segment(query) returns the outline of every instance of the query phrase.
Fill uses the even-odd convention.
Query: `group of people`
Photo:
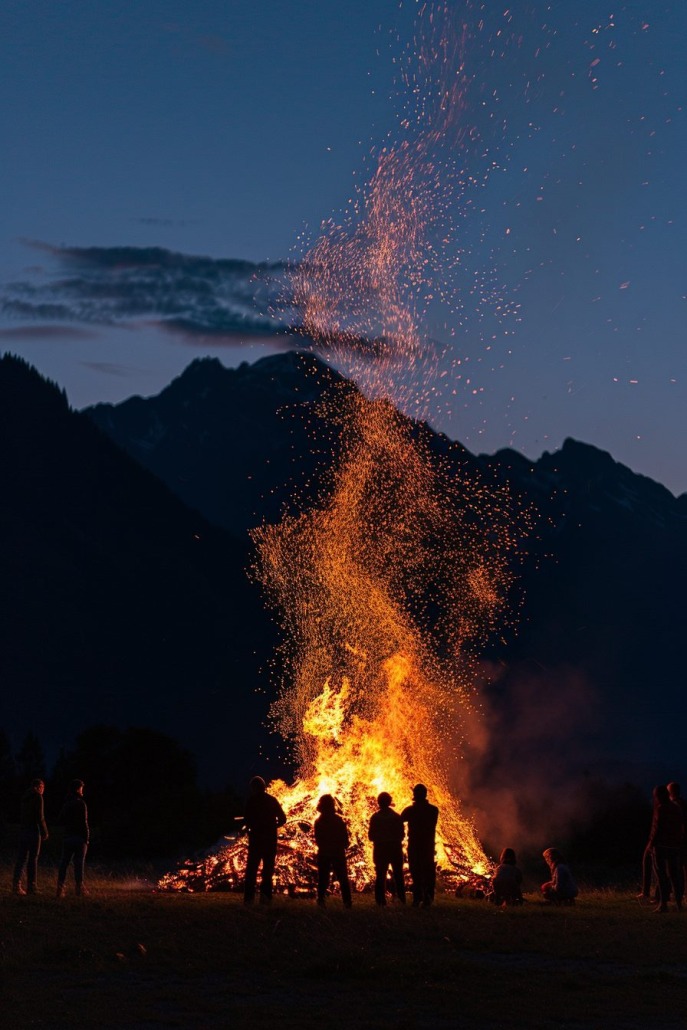
[[[412,802],[399,813],[394,810],[392,796],[387,792],[380,793],[377,799],[378,807],[369,820],[368,837],[372,845],[375,874],[374,890],[376,905],[386,905],[389,871],[395,899],[402,904],[406,903],[403,847],[407,829],[407,855],[412,887],[412,905],[427,907],[434,901],[436,875],[435,839],[439,808],[429,802],[425,784],[416,784],[412,792]],[[258,871],[261,865],[260,901],[268,902],[272,899],[278,828],[284,825],[287,817],[277,799],[267,792],[265,781],[257,775],[251,782],[243,823],[248,832],[248,854],[244,885],[244,901],[249,904],[255,901]],[[338,882],[344,907],[352,907],[352,897],[346,857],[349,840],[348,828],[331,793],[319,798],[313,830],[317,853],[317,903],[325,906],[332,877]],[[522,877],[513,848],[506,848],[502,853],[492,881],[491,900],[501,905],[522,904]],[[551,877],[541,888],[544,901],[557,904],[571,903],[579,891],[562,853],[554,848],[549,848],[542,854],[550,869]]]
[[[439,809],[429,802],[427,788],[419,783],[412,790],[412,802],[399,813],[394,810],[391,794],[382,791],[377,798],[378,809],[369,820],[368,836],[373,849],[375,903],[386,905],[388,871],[398,903],[405,904],[404,847],[407,826],[407,855],[412,887],[412,905],[428,907],[435,898],[435,838]],[[641,899],[656,901],[656,912],[667,912],[671,894],[678,910],[682,909],[687,869],[687,803],[682,797],[678,782],[654,787],[652,825],[643,857]],[[258,874],[261,866],[260,901],[271,901],[277,848],[277,831],[287,820],[279,801],[267,792],[265,780],[256,775],[251,782],[243,820],[248,833],[248,851],[244,884],[244,901],[249,904],[255,900]],[[332,877],[338,881],[344,906],[351,907],[352,897],[346,857],[349,841],[348,829],[331,793],[319,798],[313,830],[317,853],[317,902],[325,905]],[[19,845],[13,880],[13,891],[20,895],[36,893],[38,860],[42,843],[49,838],[44,813],[44,780],[36,778],[21,799]],[[82,779],[73,779],[57,820],[64,828],[62,853],[58,868],[56,897],[63,897],[68,869],[73,866],[76,895],[85,894],[84,869],[89,840],[88,814]],[[550,879],[541,885],[543,900],[557,904],[572,903],[579,891],[564,857],[557,848],[547,848],[542,854],[550,870]],[[500,905],[522,904],[522,877],[513,848],[504,848],[492,880],[491,900]],[[657,884],[652,895],[652,876]]]
[[[377,797],[378,808],[369,821],[368,837],[373,846],[373,861],[375,869],[375,899],[378,905],[385,905],[387,877],[390,869],[396,898],[401,905],[406,903],[403,844],[408,827],[408,844],[407,853],[412,885],[412,904],[428,907],[434,899],[435,885],[435,836],[439,809],[429,802],[427,788],[421,783],[412,788],[413,801],[401,813],[395,812],[391,795],[384,791]],[[265,781],[260,777],[253,777],[243,819],[248,835],[248,855],[244,885],[244,901],[249,904],[255,900],[258,870],[262,864],[260,899],[268,903],[272,899],[274,869],[277,849],[277,831],[286,821],[286,816],[278,800],[267,792]],[[351,886],[347,868],[346,851],[349,845],[348,829],[331,794],[325,794],[320,797],[313,829],[317,853],[317,903],[325,906],[332,876],[338,881],[344,906],[350,907],[352,903]]]
[[[661,913],[668,911],[668,904],[672,893],[677,910],[682,910],[685,885],[685,876],[687,869],[687,802],[682,798],[680,785],[674,781],[666,785],[657,785],[653,790],[653,814],[649,838],[644,851],[642,866],[642,889],[638,896],[640,900],[653,900],[657,902],[655,911]],[[652,898],[652,876],[656,881],[656,890]]]
[[[13,892],[20,895],[37,893],[37,881],[38,859],[42,844],[49,836],[44,813],[44,797],[45,785],[43,779],[35,778],[21,800],[20,807],[19,845],[13,878]],[[71,783],[57,821],[64,827],[62,852],[58,869],[56,894],[59,899],[64,895],[68,866],[73,865],[76,895],[84,895],[84,869],[89,840],[89,831],[87,806],[83,796],[84,784],[82,780],[76,779]]]
[[[543,901],[554,904],[572,904],[578,894],[578,888],[563,854],[556,848],[550,847],[545,850],[542,855],[550,870],[551,878],[541,885]],[[492,893],[489,899],[496,904],[504,906],[522,904],[523,900],[522,889],[522,872],[517,866],[515,853],[512,848],[505,848],[502,852],[492,880]]]

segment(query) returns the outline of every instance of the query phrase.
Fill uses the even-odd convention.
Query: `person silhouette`
[[[492,879],[493,901],[498,905],[505,905],[522,904],[523,900],[522,893],[522,873],[516,863],[516,856],[513,848],[505,848],[500,855],[499,864]]]
[[[659,785],[654,788],[654,809],[649,841],[653,855],[654,867],[659,887],[659,903],[655,910],[662,913],[668,911],[668,901],[672,887],[677,909],[682,909],[682,883],[681,856],[684,837],[683,811],[670,800],[668,789],[665,785]]]
[[[408,859],[412,883],[413,905],[428,907],[434,899],[436,874],[435,859],[435,835],[439,809],[427,800],[427,787],[419,782],[413,789],[413,802],[402,811],[401,816],[402,821],[408,824]]]
[[[251,904],[255,898],[258,871],[261,864],[260,902],[265,903],[271,902],[273,893],[273,880],[277,849],[277,830],[286,823],[286,816],[278,800],[267,792],[265,780],[259,776],[254,776],[249,785],[249,795],[245,806],[243,822],[248,831],[248,852],[244,884],[244,903]]]
[[[405,904],[405,888],[403,870],[403,857],[402,844],[405,834],[404,820],[392,809],[392,797],[388,792],[381,792],[377,798],[378,810],[370,817],[368,837],[373,844],[373,861],[375,869],[375,900],[378,905],[386,905],[386,883],[389,866],[391,867],[396,896],[400,903]]]
[[[89,830],[87,806],[83,797],[84,783],[81,779],[74,779],[71,784],[57,822],[65,826],[61,859],[58,869],[57,886],[57,898],[63,897],[68,866],[73,863],[75,886],[75,892],[78,896],[86,893],[83,882],[85,861],[89,840]]]
[[[680,902],[684,901],[685,884],[687,873],[687,801],[682,797],[680,784],[676,782],[672,782],[667,785],[670,801],[677,806],[682,813],[683,823],[683,835],[680,853],[681,891]]]
[[[314,833],[318,850],[317,855],[318,882],[317,887],[317,903],[321,906],[325,905],[331,879],[332,871],[340,885],[342,899],[345,907],[350,908],[352,904],[351,891],[346,862],[346,850],[349,845],[348,829],[343,819],[336,811],[336,802],[332,794],[325,794],[320,797],[317,806],[318,815],[314,824]]]
[[[44,816],[44,803],[43,798],[45,786],[42,779],[36,777],[22,797],[20,807],[20,830],[17,857],[13,875],[13,890],[15,894],[23,895],[27,893],[32,894],[37,893],[37,878],[38,858],[42,843],[48,839],[48,831]],[[21,883],[26,871],[27,887],[26,891]]]
[[[642,872],[641,889],[640,893],[636,896],[639,901],[652,900],[652,880],[654,876],[653,845],[650,835],[643,851],[641,867]],[[656,787],[652,792],[652,826],[653,824],[653,813],[657,805],[656,794]],[[654,903],[659,901],[658,885],[656,882],[653,894]]]
[[[557,904],[572,904],[578,893],[578,889],[571,872],[561,852],[555,848],[547,848],[542,856],[549,867],[551,874],[551,879],[540,886],[545,901]]]

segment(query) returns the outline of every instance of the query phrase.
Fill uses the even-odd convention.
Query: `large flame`
[[[462,742],[475,719],[476,654],[485,638],[506,615],[505,598],[510,581],[507,560],[516,540],[508,498],[473,482],[450,480],[412,431],[412,425],[386,403],[349,395],[343,425],[344,450],[330,496],[319,507],[255,533],[260,555],[259,574],[278,604],[287,634],[287,685],[273,712],[280,731],[294,741],[301,775],[292,786],[279,785],[279,797],[287,810],[315,804],[321,793],[335,794],[371,869],[367,828],[379,791],[389,791],[400,808],[410,802],[413,783],[424,782],[440,810],[438,861],[443,867],[485,871],[488,863],[472,825],[449,786],[458,777]]]
[[[257,575],[276,607],[285,632],[284,686],[272,712],[277,729],[292,742],[299,773],[294,783],[270,785],[289,817],[277,864],[277,885],[289,890],[306,889],[314,848],[310,829],[319,796],[334,794],[351,830],[353,879],[360,889],[373,875],[367,828],[380,791],[390,792],[398,809],[410,803],[413,783],[423,782],[440,810],[437,859],[449,881],[488,871],[490,863],[456,793],[465,740],[479,714],[475,692],[480,646],[510,616],[506,605],[510,562],[520,534],[505,493],[457,472],[430,452],[421,426],[411,423],[396,407],[421,413],[430,396],[437,355],[420,328],[422,315],[439,291],[440,240],[447,244],[452,234],[442,222],[454,176],[444,178],[447,141],[461,139],[464,28],[451,44],[450,4],[423,4],[427,33],[417,52],[417,71],[405,70],[418,115],[418,133],[380,151],[373,176],[348,224],[329,224],[308,255],[294,267],[292,286],[304,336],[346,368],[364,392],[343,388],[324,411],[340,430],[340,453],[336,469],[313,508],[256,531]],[[216,850],[190,881],[206,887],[208,868],[221,869],[226,886],[238,885],[245,847],[239,843]],[[420,79],[428,88],[426,103],[417,101]]]

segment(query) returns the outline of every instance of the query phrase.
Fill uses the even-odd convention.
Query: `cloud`
[[[380,333],[354,332],[355,313],[347,329],[346,299],[350,291],[342,290],[332,311],[335,324],[329,330],[323,322],[315,340],[302,331],[303,313],[294,297],[292,274],[297,267],[283,262],[256,262],[185,254],[158,247],[64,247],[25,238],[23,244],[50,257],[48,266],[25,271],[24,279],[0,286],[0,316],[9,321],[34,323],[27,333],[40,335],[36,323],[50,323],[52,335],[58,335],[58,324],[128,328],[151,326],[193,345],[238,346],[263,342],[286,349],[309,347],[326,357],[353,355],[359,358],[392,362],[397,349],[394,339]],[[307,262],[298,266],[301,282],[312,273]],[[355,303],[359,306],[371,301],[357,292]],[[20,333],[22,329],[11,329],[6,332]],[[432,340],[425,344],[432,351]]]
[[[84,325],[123,326],[144,322],[173,333],[212,338],[215,343],[228,338],[232,344],[255,341],[256,337],[274,339],[282,336],[286,328],[281,297],[286,285],[286,266],[283,262],[265,263],[187,255],[158,247],[57,247],[38,241],[24,240],[25,244],[51,256],[56,271],[33,276],[5,285],[0,292],[0,311],[7,320],[39,322],[69,322]]]
[[[566,666],[551,670],[533,668],[519,670],[510,677],[504,692],[498,689],[483,694],[483,705],[471,726],[465,762],[456,772],[455,788],[459,796],[468,799],[481,838],[489,842],[496,854],[506,845],[540,854],[544,847],[568,838],[573,827],[584,824],[591,814],[584,790],[593,749],[589,751],[589,740],[597,725],[598,698],[591,684],[579,671]],[[488,678],[497,683],[498,673],[491,669]]]
[[[141,369],[135,368],[131,366],[121,365],[107,362],[89,361],[82,361],[81,365],[94,371],[107,375],[123,378],[138,377],[141,373]]]

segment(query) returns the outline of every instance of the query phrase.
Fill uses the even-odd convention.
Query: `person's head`
[[[392,803],[392,799],[391,795],[387,792],[381,792],[378,796],[377,801],[380,809],[387,809],[391,807]]]
[[[335,798],[330,794],[325,794],[320,797],[317,806],[317,810],[320,814],[325,815],[335,814],[336,808]]]
[[[670,782],[667,786],[668,793],[671,800],[675,800],[681,798],[681,788],[679,783],[675,782]]]
[[[653,798],[655,804],[664,804],[670,801],[670,797],[667,785],[656,785],[653,790]]]
[[[44,781],[40,778],[34,778],[31,783],[31,788],[40,794],[44,793],[45,786]]]
[[[82,795],[84,787],[84,781],[78,778],[73,780],[70,785],[70,792],[77,795]]]
[[[423,801],[427,799],[427,795],[428,793],[427,788],[424,784],[418,783],[413,788],[412,794],[415,801]]]
[[[258,795],[266,791],[266,781],[260,776],[254,776],[250,781],[249,786],[249,790],[252,795]]]
[[[543,853],[543,857],[551,869],[564,862],[564,858],[561,852],[555,848],[547,848]]]
[[[502,850],[499,860],[500,864],[505,864],[516,865],[516,857],[515,853],[513,849],[509,847]]]

